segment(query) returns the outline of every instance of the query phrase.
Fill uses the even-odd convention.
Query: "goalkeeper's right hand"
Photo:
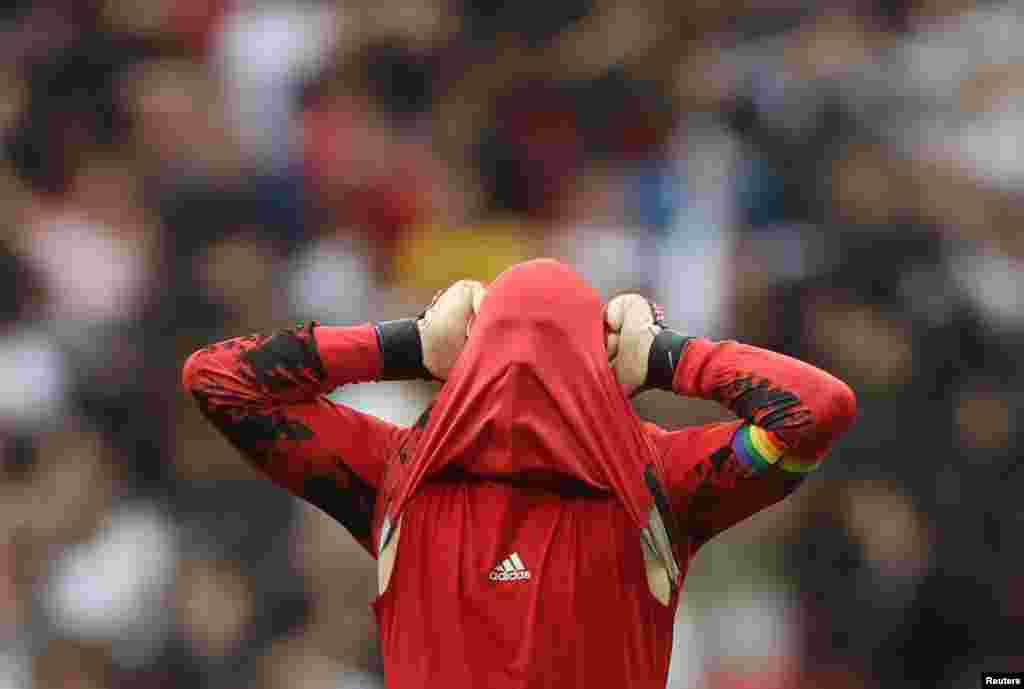
[[[465,345],[473,321],[486,293],[484,286],[479,282],[471,280],[460,280],[437,294],[431,304],[417,320],[422,346],[424,367],[437,379],[445,380]]]

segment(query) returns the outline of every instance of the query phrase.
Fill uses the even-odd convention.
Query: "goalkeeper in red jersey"
[[[337,518],[378,562],[380,594],[374,602],[389,688],[437,687],[510,689],[609,686],[643,689],[666,686],[674,616],[687,564],[702,544],[726,528],[789,494],[854,420],[855,398],[845,383],[806,363],[756,347],[685,336],[665,327],[659,311],[638,295],[624,295],[604,306],[596,292],[569,268],[555,261],[541,260],[513,266],[488,287],[464,280],[440,295],[421,318],[349,327],[308,326],[219,343],[196,352],[185,365],[184,382],[218,430],[274,481]],[[402,428],[332,402],[323,396],[342,384],[429,377],[445,382],[434,401],[413,428]],[[638,419],[628,400],[637,392],[653,387],[720,402],[739,419],[670,432]]]

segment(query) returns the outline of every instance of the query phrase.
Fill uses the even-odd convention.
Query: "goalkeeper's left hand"
[[[661,330],[661,317],[656,306],[639,294],[624,294],[613,298],[605,307],[605,330],[609,361],[618,381],[627,396],[634,396],[646,384],[650,350],[656,334]]]

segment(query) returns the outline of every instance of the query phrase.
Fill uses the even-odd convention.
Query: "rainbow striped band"
[[[819,467],[820,460],[809,461],[793,456],[785,456],[785,446],[774,434],[755,425],[747,423],[740,427],[734,436],[732,443],[733,450],[739,459],[758,473],[775,464],[782,470],[793,473],[807,473]]]

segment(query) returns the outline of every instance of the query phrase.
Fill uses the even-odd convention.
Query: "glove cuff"
[[[382,371],[379,380],[384,381],[413,380],[418,379],[433,380],[434,378],[424,365],[422,343],[416,318],[404,319],[380,322],[374,325],[382,358]]]
[[[688,344],[693,338],[685,336],[671,329],[663,328],[656,335],[649,351],[647,375],[644,387],[671,391],[676,367],[681,359]]]

